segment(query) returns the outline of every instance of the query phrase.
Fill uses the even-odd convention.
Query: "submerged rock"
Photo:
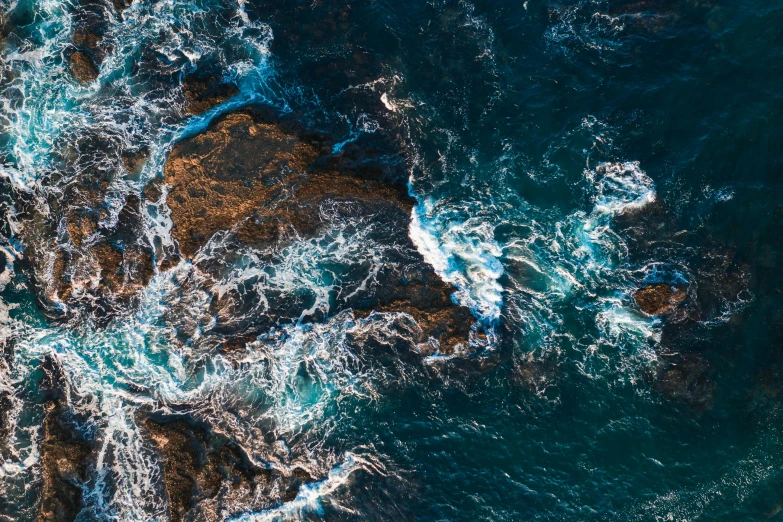
[[[10,434],[11,427],[9,416],[14,406],[14,402],[13,391],[4,386],[0,393],[0,445],[4,444]],[[14,351],[14,347],[15,341],[11,338],[0,338],[0,382],[6,381],[5,376],[11,372],[13,367]]]
[[[684,403],[697,410],[706,410],[713,404],[715,389],[715,384],[711,376],[712,371],[707,361],[697,354],[669,356],[659,371],[655,384],[656,389],[667,399]]]
[[[148,159],[149,155],[149,150],[145,148],[133,153],[126,153],[122,158],[123,163],[129,174],[132,179],[138,179],[144,166]]]
[[[141,201],[134,193],[126,198],[125,204],[118,216],[116,225],[105,232],[103,239],[94,246],[93,251],[100,267],[102,289],[115,298],[126,298],[147,285],[153,274],[153,254],[151,248],[140,240],[143,224]]]
[[[52,318],[68,317],[81,310],[95,312],[98,317],[109,317],[118,309],[128,304],[130,299],[148,283],[154,272],[154,254],[143,233],[142,199],[134,194],[128,195],[115,220],[108,220],[106,211],[100,208],[100,197],[69,189],[63,197],[71,204],[65,208],[56,200],[49,202],[48,208],[39,200],[29,200],[20,193],[16,207],[24,221],[19,236],[25,247],[22,267],[30,272],[39,302]]]
[[[663,315],[672,311],[687,298],[687,288],[683,285],[672,285],[660,283],[661,284],[653,284],[639,290],[634,294],[634,298],[637,304],[642,311],[649,315]]]

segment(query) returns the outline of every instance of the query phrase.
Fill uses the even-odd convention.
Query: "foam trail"
[[[625,243],[612,229],[612,218],[627,211],[638,210],[655,201],[655,192],[652,180],[640,169],[638,162],[625,162],[623,163],[602,163],[592,170],[585,170],[585,178],[592,184],[594,207],[589,215],[579,212],[571,217],[574,238],[577,242],[577,252],[587,263],[590,271],[595,274],[612,265],[615,261],[625,257]]]
[[[303,320],[319,311],[327,315],[330,310],[330,294],[342,292],[344,283],[339,270],[354,267],[367,267],[364,283],[368,282],[381,269],[384,252],[388,247],[373,240],[375,225],[371,223],[351,222],[344,223],[334,222],[330,228],[318,237],[309,239],[297,238],[274,255],[270,261],[256,251],[248,250],[242,252],[240,260],[232,265],[224,276],[214,282],[211,289],[219,296],[246,286],[252,287],[260,297],[258,305],[260,313],[267,311],[269,304],[266,294],[294,295],[305,290],[314,297],[314,304],[309,308],[302,311],[299,320]],[[221,236],[217,234],[195,259],[196,264],[209,260],[214,253],[222,251],[223,245]],[[325,221],[330,216],[324,215]]]
[[[502,287],[498,281],[504,270],[500,258],[503,250],[493,237],[494,227],[484,219],[470,217],[473,209],[456,206],[429,198],[422,198],[412,211],[409,232],[412,241],[427,262],[431,264],[441,278],[457,287],[458,291],[455,296],[457,302],[470,308],[475,315],[490,324],[499,318],[503,302]]]

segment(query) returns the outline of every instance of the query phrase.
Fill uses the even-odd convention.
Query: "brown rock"
[[[228,230],[260,208],[270,205],[279,194],[283,184],[303,175],[308,166],[317,158],[318,152],[314,147],[299,140],[297,136],[283,131],[277,126],[256,122],[250,114],[236,113],[224,118],[207,131],[177,144],[172,151],[165,165],[165,180],[170,189],[167,201],[174,222],[173,237],[178,241],[182,255],[190,257],[218,230]]]
[[[65,225],[72,243],[77,249],[82,247],[84,240],[89,236],[95,232],[97,228],[97,224],[94,218],[89,213],[85,213],[74,211],[70,215]]]
[[[99,73],[97,68],[88,54],[82,51],[78,50],[72,53],[70,57],[70,67],[73,74],[76,79],[83,83],[88,83],[97,78]]]
[[[127,304],[130,298],[149,282],[154,273],[153,252],[143,235],[142,200],[134,194],[128,196],[114,226],[108,229],[98,223],[101,217],[95,209],[101,206],[97,195],[93,198],[78,191],[68,191],[64,197],[72,204],[61,209],[50,204],[49,212],[43,213],[41,203],[24,202],[21,196],[18,201],[18,208],[24,224],[19,236],[25,247],[23,268],[30,271],[39,301],[51,317],[62,318],[83,307],[101,311],[100,316],[109,317],[111,311]]]
[[[634,299],[641,310],[647,314],[652,315],[663,315],[672,311],[687,298],[687,288],[683,285],[671,285],[660,283],[650,285],[637,291],[634,295]]]
[[[128,171],[132,179],[138,179],[139,176],[149,156],[149,152],[147,149],[143,149],[135,153],[124,155],[122,159],[124,165]]]
[[[115,9],[118,13],[122,13],[122,12],[133,4],[133,0],[112,0],[112,3]]]
[[[72,42],[76,47],[90,51],[95,52],[99,49],[99,46],[103,38],[99,35],[93,32],[88,27],[80,26],[73,31]]]
[[[64,418],[68,410],[54,403],[49,403],[43,427],[44,435],[40,446],[43,483],[41,494],[41,502],[36,520],[41,521],[55,521],[60,522],[73,521],[84,506],[81,485],[86,481],[87,461],[92,451],[91,447]]]
[[[452,286],[440,280],[436,274],[427,267],[422,267],[421,273],[415,275],[415,280],[404,280],[393,286],[388,293],[381,291],[377,302],[365,306],[359,305],[355,307],[358,316],[366,316],[374,310],[381,312],[400,312],[410,314],[422,330],[422,338],[418,339],[419,343],[426,342],[429,337],[438,341],[438,352],[445,355],[453,353],[456,346],[461,343],[467,343],[473,318],[467,309],[453,304],[451,297],[455,290]]]

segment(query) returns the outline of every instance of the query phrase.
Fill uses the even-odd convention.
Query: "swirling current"
[[[71,521],[483,520],[500,521],[722,521],[783,519],[783,318],[781,146],[783,123],[783,5],[773,1],[673,0],[421,0],[0,0],[0,520]]]

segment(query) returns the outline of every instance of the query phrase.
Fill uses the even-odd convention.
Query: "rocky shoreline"
[[[123,308],[137,306],[140,296],[155,274],[185,262],[201,275],[191,283],[211,297],[212,333],[198,343],[217,343],[227,355],[247,349],[247,344],[273,327],[300,321],[320,321],[349,309],[360,319],[375,313],[403,314],[413,320],[408,349],[419,356],[468,350],[475,319],[466,308],[456,305],[451,298],[456,289],[443,282],[418,252],[408,236],[408,221],[415,201],[408,195],[404,170],[388,160],[389,153],[372,144],[350,143],[334,154],[332,138],[300,127],[294,120],[257,105],[217,117],[203,132],[180,141],[168,155],[163,178],[151,180],[141,194],[129,193],[115,219],[108,219],[103,201],[106,184],[86,177],[70,184],[69,206],[50,199],[47,212],[28,195],[18,193],[17,204],[25,246],[23,266],[30,274],[38,299],[53,320],[70,321],[77,317],[92,317],[98,326],[109,323]],[[137,420],[149,450],[157,456],[171,520],[223,520],[232,505],[264,510],[295,498],[301,486],[317,479],[302,467],[287,473],[254,464],[238,445],[189,413],[166,416],[141,414]],[[335,295],[328,310],[306,317],[307,302],[286,295],[268,296],[268,310],[242,315],[239,311],[252,309],[256,294],[216,294],[211,285],[240,252],[251,251],[264,258],[286,248],[292,241],[315,240],[335,223],[354,222],[379,229],[388,257],[382,268],[347,297]],[[49,358],[42,362],[45,413],[41,435],[41,495],[36,520],[73,521],[85,506],[84,491],[95,473],[96,443],[83,429],[68,398],[66,377],[57,359]],[[170,212],[175,250],[163,250],[149,243],[144,231],[145,205],[164,207]],[[195,105],[192,112],[201,112],[216,100],[207,96]],[[185,327],[180,341],[189,344],[196,342]],[[131,174],[139,160],[129,157],[126,167]],[[220,236],[221,248],[209,250],[209,243]]]

